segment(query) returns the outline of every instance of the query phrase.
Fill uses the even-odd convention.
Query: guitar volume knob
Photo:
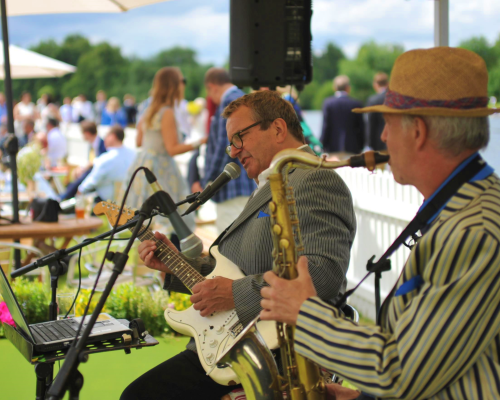
[[[224,333],[225,329],[224,326],[220,326],[216,329],[216,333],[219,334],[220,334]]]

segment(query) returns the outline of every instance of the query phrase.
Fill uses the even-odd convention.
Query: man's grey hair
[[[340,75],[336,77],[335,77],[333,81],[333,85],[336,91],[345,91],[350,85],[350,80],[348,76],[346,75]]]
[[[421,116],[403,115],[402,122],[402,127],[406,130],[413,124],[416,117],[423,119],[429,131],[430,137],[437,145],[438,149],[451,156],[456,156],[467,150],[478,150],[486,147],[489,141],[489,122],[488,117],[453,117],[431,116]]]

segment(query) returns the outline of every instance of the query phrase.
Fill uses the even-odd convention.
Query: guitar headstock
[[[100,215],[105,214],[110,224],[114,226],[117,220],[118,214],[121,206],[113,202],[107,201],[101,201],[95,205],[93,210],[96,215]],[[122,214],[119,221],[118,226],[123,225],[135,216],[135,210],[125,207],[124,206]]]

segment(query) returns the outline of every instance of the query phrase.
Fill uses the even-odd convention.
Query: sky
[[[66,35],[76,33],[86,36],[93,43],[107,41],[120,47],[124,55],[130,56],[147,57],[174,46],[186,46],[196,50],[199,62],[223,65],[229,58],[229,0],[173,0],[131,10],[125,13],[111,14],[62,14],[8,17],[10,43],[27,48],[43,40],[52,39],[61,42]],[[406,50],[433,47],[433,36],[434,0],[313,0],[313,17],[312,22],[313,50],[318,53],[330,42],[334,42],[342,48],[348,57],[353,58],[362,43],[371,40],[382,43],[402,44]],[[497,40],[500,32],[500,0],[450,0],[450,45],[454,46],[473,36],[485,36],[491,43]]]

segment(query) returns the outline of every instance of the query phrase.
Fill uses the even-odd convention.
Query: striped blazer
[[[331,170],[313,170],[295,169],[289,173],[289,183],[294,189],[301,233],[304,246],[304,254],[309,258],[309,268],[319,296],[329,301],[345,290],[347,270],[350,256],[350,250],[355,234],[356,221],[350,191],[337,173]],[[265,284],[262,277],[263,273],[272,269],[272,251],[273,245],[271,233],[269,203],[272,199],[269,181],[249,201],[240,215],[223,236],[219,243],[219,251],[240,268],[248,276],[233,282],[233,294],[236,310],[240,321],[246,325],[258,315],[261,310],[261,302],[260,290]],[[167,277],[168,282],[165,289],[183,292],[188,292],[181,281],[174,277]],[[196,267],[206,276],[214,267],[205,260]],[[312,153],[308,146],[303,150]]]
[[[449,201],[429,229],[413,249],[398,282],[382,306],[378,326],[362,326],[340,317],[339,311],[317,298],[310,298],[302,305],[298,319],[296,339],[296,351],[346,378],[365,392],[377,397],[405,399],[500,399],[500,180],[494,173],[486,179],[465,183]],[[403,295],[396,296],[396,289],[416,276],[422,277],[421,286]]]

